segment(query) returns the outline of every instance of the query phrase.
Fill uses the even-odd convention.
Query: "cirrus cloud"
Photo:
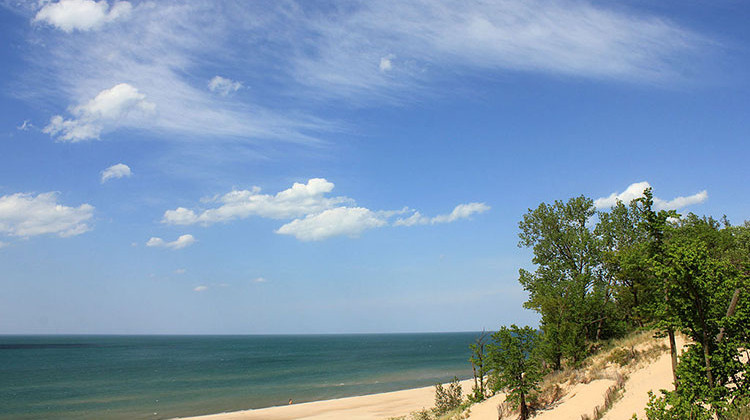
[[[235,92],[242,87],[242,83],[237,81],[222,77],[217,75],[210,80],[208,84],[208,87],[210,91],[217,93],[222,96],[226,96],[233,92]]]

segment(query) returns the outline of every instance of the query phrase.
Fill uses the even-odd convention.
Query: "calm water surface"
[[[285,404],[289,398],[301,402],[413,388],[450,380],[454,375],[462,378],[471,377],[468,346],[478,333],[322,335],[280,336],[0,336],[0,418],[20,419],[45,418],[123,418],[154,419],[214,413]]]

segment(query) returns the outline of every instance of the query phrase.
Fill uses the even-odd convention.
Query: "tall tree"
[[[606,284],[600,273],[600,253],[597,239],[588,224],[595,211],[592,199],[581,196],[564,202],[556,201],[551,205],[543,203],[523,216],[523,220],[519,224],[519,246],[532,247],[534,255],[532,262],[538,266],[535,272],[520,270],[519,281],[529,293],[529,299],[523,306],[537,311],[542,315],[541,328],[545,342],[543,346],[545,357],[556,369],[560,367],[562,358],[566,358],[575,364],[585,356],[587,338],[596,339],[596,331],[601,331],[601,321],[606,319]]]
[[[505,389],[507,393],[506,400],[518,404],[520,413],[520,420],[526,420],[530,414],[526,400],[529,393],[537,389],[538,384],[542,376],[542,370],[536,354],[536,349],[539,338],[538,332],[528,326],[521,328],[512,324],[510,328],[504,327],[492,335],[493,342],[489,346],[489,356],[495,379],[495,390]]]
[[[669,222],[670,219],[676,219],[680,216],[674,211],[661,210],[657,212],[653,208],[653,194],[651,188],[647,188],[644,192],[642,197],[636,200],[643,206],[644,221],[643,226],[649,235],[648,250],[650,264],[657,267],[663,265],[664,255],[664,245],[665,239],[672,227]],[[658,322],[658,327],[667,334],[669,340],[674,386],[678,389],[679,383],[677,372],[677,350],[675,338],[675,332],[678,322],[671,299],[671,292],[674,285],[669,278],[662,278],[654,288],[663,298],[655,300],[652,310]]]
[[[485,387],[486,383],[486,376],[489,368],[486,351],[487,337],[487,333],[484,331],[476,338],[474,343],[470,344],[471,356],[469,360],[472,366],[474,381],[474,385],[473,394],[471,398],[476,401],[481,401],[485,399],[487,394]]]

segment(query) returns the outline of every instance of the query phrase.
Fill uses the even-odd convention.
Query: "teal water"
[[[449,380],[454,376],[466,378],[471,376],[468,347],[477,333],[431,333],[424,334],[310,335],[288,336],[0,336],[0,418],[20,419],[53,418],[91,418],[156,419],[214,413],[286,404],[289,398],[302,402],[398,390],[431,385]]]

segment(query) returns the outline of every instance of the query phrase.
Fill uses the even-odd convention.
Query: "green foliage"
[[[526,402],[526,397],[530,392],[538,390],[538,385],[542,375],[542,371],[537,353],[537,345],[539,341],[539,335],[537,331],[528,326],[521,328],[513,324],[510,328],[504,327],[492,335],[493,343],[489,345],[489,357],[493,368],[494,384],[495,390],[505,389],[507,393],[506,400],[519,405],[522,419],[528,417],[528,410]]]
[[[432,417],[430,411],[425,409],[423,409],[418,411],[414,412],[411,413],[411,418],[414,420],[432,420]]]
[[[699,419],[747,410],[750,399],[750,372],[746,360],[750,354],[750,256],[750,221],[735,227],[724,217],[722,221],[690,214],[681,217],[675,211],[655,210],[653,194],[648,188],[642,197],[630,203],[619,202],[608,211],[595,212],[592,200],[582,196],[529,209],[519,224],[519,246],[533,248],[534,271],[519,270],[519,282],[530,295],[524,306],[541,314],[540,332],[526,345],[519,330],[502,330],[492,337],[509,358],[523,360],[523,371],[533,372],[537,356],[556,370],[565,364],[574,366],[583,360],[590,348],[599,348],[601,341],[622,335],[637,328],[655,327],[669,337],[675,368],[675,391],[666,392],[660,397],[652,396],[649,406],[649,419]],[[520,389],[514,394],[515,402],[534,388],[528,384],[518,385],[517,367],[498,367],[509,362],[493,354],[493,388]],[[677,361],[674,332],[683,332],[694,343]],[[623,349],[613,351],[609,359],[622,365],[630,362],[634,355]],[[524,345],[527,350],[510,353],[507,349]],[[596,214],[599,221],[592,230],[591,218]]]
[[[628,364],[637,357],[633,350],[622,348],[616,348],[610,352],[606,360],[609,362],[616,363],[621,366],[624,366]]]
[[[469,400],[473,402],[479,402],[484,400],[487,396],[487,390],[486,384],[489,367],[486,352],[486,347],[487,333],[483,331],[470,346],[471,352],[470,362],[473,370],[474,384],[472,392],[469,396]]]
[[[679,398],[675,392],[667,392],[662,390],[663,396],[657,397],[653,392],[649,391],[649,401],[646,408],[647,419],[652,420],[709,420],[714,419],[705,408],[700,405],[691,403],[683,398]]]
[[[565,202],[557,201],[552,205],[543,203],[523,216],[523,220],[519,224],[519,246],[532,247],[534,254],[532,262],[538,266],[535,272],[520,270],[519,281],[529,294],[529,299],[523,306],[538,311],[542,316],[540,328],[545,335],[540,354],[556,369],[560,368],[563,358],[574,364],[586,357],[588,339],[594,340],[602,338],[602,332],[613,330],[611,324],[614,305],[611,284],[601,273],[602,255],[599,239],[587,224],[595,212],[593,201],[585,197],[576,197]]]
[[[462,389],[458,378],[454,377],[453,381],[444,387],[440,384],[435,384],[435,413],[439,415],[443,414],[460,406],[462,402]]]

